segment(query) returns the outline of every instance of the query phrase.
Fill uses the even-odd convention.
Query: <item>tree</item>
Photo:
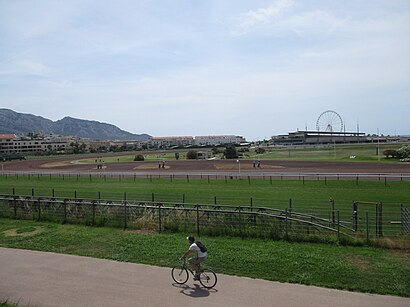
[[[399,153],[395,150],[385,150],[384,152],[383,150],[383,155],[385,155],[385,158],[388,159],[389,157],[394,158],[395,158],[399,157]]]
[[[197,151],[193,150],[189,150],[191,151],[188,151],[186,155],[187,159],[197,159]]]
[[[263,154],[267,151],[263,148],[259,147],[255,149],[256,154]]]
[[[238,158],[237,150],[236,149],[234,145],[229,145],[227,146],[226,146],[224,154],[226,159],[234,159]]]
[[[401,148],[397,150],[398,153],[400,158],[410,158],[410,145],[405,145],[407,146],[402,146]]]
[[[217,155],[218,154],[223,153],[221,150],[216,147],[215,147],[211,149],[213,150],[212,151],[213,155]]]
[[[144,161],[145,159],[143,155],[141,154],[139,154],[134,157],[134,161]]]

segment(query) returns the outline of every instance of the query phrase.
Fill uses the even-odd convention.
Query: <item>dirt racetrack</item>
[[[97,172],[118,173],[124,173],[145,174],[149,173],[182,174],[202,173],[235,174],[239,172],[243,175],[272,174],[272,175],[280,173],[319,174],[399,174],[410,175],[410,163],[363,162],[300,161],[270,160],[261,160],[260,167],[254,166],[253,160],[240,160],[240,162],[233,160],[175,160],[165,161],[163,168],[162,161],[130,162],[120,162],[104,163],[102,169],[97,167],[98,163],[82,163],[81,160],[75,160],[68,158],[51,158],[47,159],[5,162],[2,165],[2,171],[7,172],[62,173],[60,172],[83,173]]]

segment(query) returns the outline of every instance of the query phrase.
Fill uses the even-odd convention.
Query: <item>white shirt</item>
[[[195,244],[197,243],[192,243],[189,248],[189,250],[196,251],[197,251],[198,255],[199,258],[204,257],[208,256],[207,255],[207,252],[201,252],[200,248]]]

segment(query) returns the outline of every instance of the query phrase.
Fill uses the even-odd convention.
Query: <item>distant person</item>
[[[186,238],[187,239],[190,245],[188,249],[181,257],[181,259],[185,259],[186,257],[192,253],[196,253],[196,255],[195,256],[188,259],[188,262],[190,265],[194,270],[195,271],[194,280],[199,280],[200,272],[200,265],[206,260],[208,255],[206,247],[199,241],[195,241],[195,237],[191,235]]]

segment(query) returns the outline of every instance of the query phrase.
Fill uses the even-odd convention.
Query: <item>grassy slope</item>
[[[211,255],[206,264],[221,273],[280,281],[383,294],[410,296],[410,258],[408,253],[364,247],[347,247],[325,244],[291,243],[280,241],[218,237],[200,237],[207,245]],[[140,233],[109,228],[96,228],[72,225],[64,225],[39,222],[4,219],[0,219],[0,246],[72,254],[170,267],[176,264],[178,258],[186,248],[185,234],[172,234]],[[33,231],[35,227],[41,227],[42,232],[29,236],[22,236]],[[6,230],[15,229],[19,236],[6,236]]]

